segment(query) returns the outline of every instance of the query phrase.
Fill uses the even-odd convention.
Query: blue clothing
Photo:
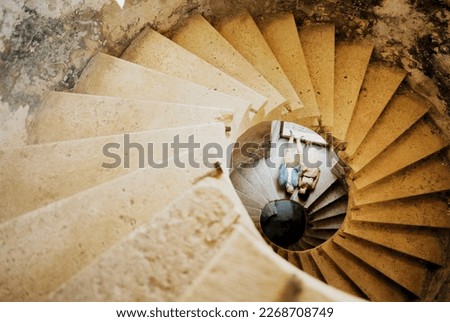
[[[299,175],[299,171],[298,167],[289,167],[289,169],[293,169],[292,170],[290,175],[285,163],[280,164],[278,181],[281,186],[285,188],[288,183],[294,188],[298,185]]]

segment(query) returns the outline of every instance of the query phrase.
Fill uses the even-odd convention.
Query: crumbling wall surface
[[[247,8],[255,16],[280,11],[293,11],[300,26],[305,23],[328,22],[335,23],[338,40],[350,40],[366,38],[375,44],[375,59],[383,60],[405,69],[409,72],[408,80],[411,86],[432,101],[437,108],[438,117],[444,117],[443,127],[449,123],[445,116],[449,114],[450,98],[450,29],[450,0],[242,0],[127,0],[122,10],[114,0],[1,0],[0,5],[0,145],[23,144],[26,134],[24,125],[27,114],[37,106],[45,90],[69,90],[75,83],[89,59],[96,53],[100,51],[116,55],[120,55],[142,28],[148,25],[161,32],[167,32],[188,16],[200,12],[210,19],[219,18]]]

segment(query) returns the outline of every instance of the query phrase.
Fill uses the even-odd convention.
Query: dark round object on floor
[[[268,203],[262,210],[260,219],[261,227],[264,233],[271,241],[277,245],[285,248],[297,242],[302,236],[304,232],[306,224],[306,215],[303,206],[297,202],[289,200],[276,200]]]

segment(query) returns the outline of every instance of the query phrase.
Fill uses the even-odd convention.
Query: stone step
[[[348,162],[353,171],[357,172],[361,169],[397,139],[426,113],[430,106],[416,94],[402,94],[394,97],[377,120],[355,153],[351,157]]]
[[[239,219],[247,215],[244,210],[236,205],[237,197],[232,188],[223,181],[212,178],[208,178],[199,182],[160,211],[152,214],[151,219],[96,258],[92,263],[81,270],[62,285],[47,298],[52,301],[172,301],[185,292],[200,271],[214,256],[217,251],[227,238],[233,226],[239,225]],[[256,229],[252,234],[257,234]]]
[[[285,73],[304,105],[304,108],[293,113],[289,113],[290,117],[295,113],[295,122],[302,124],[302,119],[309,118],[318,118],[320,113],[308,69],[302,46],[300,42],[294,17],[292,13],[285,13],[271,16],[264,16],[256,21],[264,37]],[[317,121],[307,125],[317,125]]]
[[[420,161],[402,170],[397,172],[362,189],[357,191],[354,195],[354,201],[355,205],[359,205],[377,202],[399,199],[414,196],[449,190],[450,188],[450,168],[446,161],[442,159],[439,155],[433,155],[430,157]]]
[[[358,190],[366,186],[402,169],[442,149],[448,145],[447,140],[439,133],[433,125],[422,119],[415,124],[388,147],[370,162],[354,176],[354,183]]]
[[[267,98],[256,92],[240,82],[200,58],[157,32],[148,27],[142,31],[122,55],[121,58],[148,68],[162,72],[206,87],[212,90],[217,91],[249,101],[254,112],[258,111],[267,102]]]
[[[353,255],[349,253],[336,244],[331,241],[321,246],[321,250],[329,256],[333,261],[348,277],[367,297],[369,300],[374,301],[391,302],[398,301],[403,302],[411,299],[411,295],[406,292],[402,287],[394,283]]]
[[[266,205],[263,205],[248,197],[248,196],[241,192],[237,190],[236,191],[236,192],[238,195],[242,202],[245,207],[249,207],[257,209],[261,209]]]
[[[0,178],[2,185],[0,192],[0,222],[4,222],[27,212],[40,208],[84,190],[114,179],[140,168],[151,167],[157,169],[165,166],[163,161],[186,150],[182,149],[178,152],[169,147],[168,143],[175,142],[174,137],[179,134],[179,142],[186,144],[191,136],[196,144],[203,148],[213,140],[225,148],[226,144],[223,124],[216,124],[158,130],[152,131],[92,138],[28,146],[22,146],[0,150],[0,157],[2,165],[0,172]]]
[[[136,228],[149,221],[153,215],[162,209],[178,195],[192,188],[192,184],[210,176],[220,177],[221,173],[220,169],[212,169],[204,166],[183,168],[173,165],[162,169],[150,168],[140,169],[129,174],[86,190],[11,220],[0,225],[0,231],[2,238],[0,251],[1,265],[4,271],[0,276],[0,297],[5,300],[24,301],[38,301],[54,290],[85,266],[89,265],[101,254]],[[193,157],[195,161],[201,162],[203,155],[199,152],[193,156],[186,153],[179,156],[180,161],[186,163]],[[155,182],[159,182],[156,190]]]
[[[311,236],[306,235],[306,232],[301,239],[301,241],[302,241],[309,245],[309,248],[313,248],[318,246],[324,242],[324,240],[323,239],[319,239]]]
[[[391,224],[410,226],[418,226],[442,228],[450,228],[450,217],[448,213],[448,203],[446,199],[436,194],[431,194],[410,198],[394,200],[390,201],[357,206],[351,209],[352,221],[358,221]]]
[[[326,283],[349,294],[359,297],[364,297],[364,295],[359,289],[339,268],[321,249],[318,248],[311,251],[310,254],[319,268],[321,275],[325,278]]]
[[[259,222],[261,213],[261,209],[254,208],[246,206],[247,207],[245,207],[248,213],[253,222]]]
[[[254,170],[255,170],[260,180],[264,185],[265,189],[269,192],[269,194],[273,200],[275,200],[279,199],[279,193],[277,188],[278,184],[277,182],[274,182],[272,175],[269,168],[268,167],[269,165],[274,166],[276,165],[271,165],[270,160],[264,159],[262,159]]]
[[[310,213],[309,218],[309,222],[314,222],[341,215],[347,213],[348,201],[346,197],[342,197],[336,201],[327,205],[328,206],[324,207],[318,211],[313,213]]]
[[[337,180],[338,182],[338,178],[335,174],[334,175],[330,169],[332,169],[334,165],[334,161],[332,161],[332,164],[329,168],[325,161],[320,167],[321,171],[319,180],[315,188],[311,193],[304,205],[306,209],[307,208],[323,195]]]
[[[352,222],[345,223],[344,232],[348,234],[402,253],[438,265],[445,265],[447,253],[447,248],[443,242],[438,229],[419,227],[413,227],[409,226],[405,227],[394,225],[381,224],[361,222]]]
[[[308,208],[309,214],[313,214],[313,213],[318,211],[328,205],[339,199],[347,194],[347,192],[345,188],[341,182],[337,181],[336,181],[330,189],[329,189]]]
[[[233,170],[235,171],[231,171],[230,178],[236,190],[244,194],[251,199],[260,204],[266,205],[270,200],[266,198],[254,187],[237,171]]]
[[[316,247],[307,243],[302,239],[301,239],[296,243],[297,245],[297,246],[303,250],[307,250],[311,248],[312,248]]]
[[[264,38],[255,22],[248,12],[243,12],[230,18],[225,19],[215,26],[220,33],[247,61],[253,65],[258,72],[269,81],[288,102],[284,107],[288,111],[292,111],[304,107],[300,99],[273,53]]]
[[[300,269],[302,269],[302,267],[300,257],[300,253],[296,251],[289,251],[288,253],[288,257],[287,259],[291,264]]]
[[[368,67],[366,73],[352,117],[348,127],[345,139],[347,143],[346,152],[350,156],[354,154],[359,146],[373,126],[406,75],[406,71],[378,63],[371,63]]]
[[[332,129],[334,118],[333,112],[334,110],[334,94],[335,48],[335,27],[331,24],[314,24],[310,25],[305,25],[300,28],[299,35],[311,80],[315,93],[319,109],[321,113],[322,123],[327,129]]]
[[[232,126],[233,116],[233,111],[229,109],[186,105],[173,103],[156,102],[71,93],[53,92],[47,92],[42,103],[34,114],[32,122],[28,129],[28,141],[32,144],[44,143],[118,134],[143,131],[211,123],[223,122],[225,126]]]
[[[245,101],[172,76],[137,65],[118,58],[101,53],[99,53],[92,58],[84,70],[74,89],[75,92],[80,93],[136,99],[150,100],[193,105],[198,105],[232,109],[240,115],[242,115],[250,108],[250,102]],[[237,128],[239,128],[241,120],[235,120]],[[235,133],[236,136],[241,133]]]
[[[278,195],[273,193],[273,190],[268,187],[271,185],[271,178],[268,178],[264,181],[260,179],[258,173],[254,167],[248,168],[236,168],[235,170],[239,172],[254,188],[259,191],[262,196],[266,199],[270,201],[278,199]]]
[[[303,271],[316,278],[319,280],[324,281],[324,279],[312,256],[311,256],[309,252],[300,252],[300,258],[302,266]]]
[[[281,301],[285,302],[302,301],[355,301],[359,299],[333,289],[302,272],[281,258],[269,247],[256,239],[242,229],[237,226],[231,236],[209,264],[199,275],[187,292],[176,301],[186,302],[217,301],[235,302],[251,300],[261,302]]]
[[[311,224],[310,230],[335,230],[339,229],[343,222],[345,218],[345,214],[341,214],[343,215],[336,216],[329,218],[321,220],[316,221],[312,223]]]
[[[199,14],[188,18],[178,30],[172,35],[171,39],[176,43],[225,73],[233,77],[269,99],[264,108],[264,114],[268,113],[279,106],[285,104],[286,100],[236,49],[222,37],[218,31],[210,25],[208,21]]]
[[[336,229],[324,229],[320,230],[308,228],[305,232],[304,235],[305,239],[307,237],[311,237],[315,239],[316,240],[320,240],[323,242],[329,239],[336,233]]]
[[[428,275],[427,266],[422,262],[410,257],[372,243],[343,234],[339,234],[332,240],[337,244],[383,274],[408,290],[420,298],[427,285],[427,279]]]
[[[341,42],[336,45],[335,52],[334,104],[333,136],[339,139],[344,140],[355,108],[367,68],[373,49],[373,45],[365,42],[359,42],[351,43]]]

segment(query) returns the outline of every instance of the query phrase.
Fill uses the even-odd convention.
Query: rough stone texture
[[[235,194],[231,186],[212,178],[207,178],[158,213],[153,215],[152,219],[99,257],[96,261],[82,270],[50,296],[50,300],[68,301],[174,301],[191,283],[206,263],[212,258],[228,235],[235,224],[239,225],[240,219],[247,216],[242,207],[236,206]]]

